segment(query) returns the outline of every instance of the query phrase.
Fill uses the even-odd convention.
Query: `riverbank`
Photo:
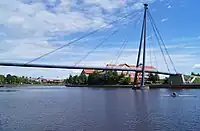
[[[200,89],[200,83],[198,84],[186,84],[172,85],[166,85],[168,84],[164,85],[150,85],[150,88],[164,88],[177,89]]]
[[[132,88],[135,86],[131,85],[72,85],[56,84],[18,84],[20,85],[14,84],[6,84],[4,85],[0,85],[0,88],[13,88],[22,87],[39,86],[64,86],[68,88],[75,87],[73,88],[77,87],[81,87],[96,88]],[[156,89],[163,88],[170,89],[168,88],[173,89],[200,89],[200,84],[184,84],[176,85],[160,84],[156,84],[152,85],[145,85],[147,86],[151,89]]]
[[[83,87],[96,88],[131,88],[134,86],[132,85],[64,85],[67,87]]]
[[[37,86],[65,86],[65,84],[3,84],[5,85],[0,85],[0,88],[4,88],[2,87],[8,88],[12,88],[13,86],[13,88],[17,87],[15,88],[20,87],[24,87]]]
[[[155,84],[153,85],[145,85],[147,86],[151,89],[165,88],[170,89],[168,88],[173,89],[200,89],[200,84],[183,84],[177,85],[161,84]],[[71,87],[82,87],[97,88],[132,88],[135,86],[131,85],[65,85],[65,86],[70,88]]]

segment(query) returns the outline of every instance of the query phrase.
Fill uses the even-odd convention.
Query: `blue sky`
[[[123,17],[133,11],[132,15],[107,27],[92,35],[45,57],[32,63],[58,64],[61,65],[73,65],[99,44],[108,36],[108,40],[82,61],[78,65],[93,66],[103,66],[111,61],[115,61],[117,52],[119,52],[124,40],[128,41],[117,63],[122,63],[135,64],[140,35],[141,26],[143,14],[143,2],[149,3],[149,9],[154,19],[168,50],[178,72],[183,73],[189,73],[193,71],[199,72],[200,66],[198,60],[200,55],[199,51],[200,47],[200,26],[197,24],[200,23],[200,19],[198,11],[199,0],[183,0],[179,1],[167,0],[83,0],[9,0],[5,1],[0,1],[0,62],[27,62],[41,55],[51,51],[100,27],[106,25],[120,16]],[[11,74],[35,77],[41,76],[54,78],[56,77],[65,78],[70,73],[75,74],[79,73],[79,70],[63,70],[41,69],[27,69],[12,67],[0,67],[0,74]],[[148,47],[147,52],[147,64],[155,66],[162,71],[168,71],[165,64],[154,33],[149,22],[147,24]],[[173,68],[168,59],[167,61],[173,73]],[[115,31],[118,31],[113,35],[111,34]],[[153,54],[155,52],[155,58]]]

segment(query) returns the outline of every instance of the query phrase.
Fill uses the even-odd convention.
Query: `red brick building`
[[[136,66],[137,65],[131,65],[124,63],[126,64],[117,64],[119,65],[115,64],[107,64],[106,67],[113,68],[127,68],[129,69],[134,68],[135,70]],[[120,74],[122,73],[128,77],[130,76],[131,78],[132,83],[134,81],[135,73],[134,71],[116,71]],[[81,74],[89,75],[90,74],[97,70],[95,70],[85,69],[87,70],[82,70]],[[155,67],[151,66],[145,66],[145,69],[148,70],[157,71],[157,69]],[[141,80],[142,73],[138,73],[138,80]],[[142,69],[142,66],[139,66],[138,69]],[[102,70],[98,70],[98,72],[103,72]],[[145,76],[146,78],[148,74],[146,72]]]

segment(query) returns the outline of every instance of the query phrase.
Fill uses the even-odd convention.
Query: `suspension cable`
[[[121,48],[125,48],[127,46],[127,43],[128,43],[128,37],[127,38],[123,40],[121,47],[119,48],[119,51],[116,54],[117,57],[120,54],[120,51],[122,54],[121,49],[123,51],[124,49]],[[136,27],[136,26],[139,20],[140,20],[140,16],[139,19],[135,21],[135,23],[134,23],[134,27]],[[111,64],[113,63],[114,59],[111,60],[111,62],[109,62]],[[119,57],[121,57],[119,56]],[[125,46],[125,47],[124,46]],[[119,59],[119,58],[118,58]],[[115,63],[116,63],[116,62]]]
[[[32,62],[40,59],[50,54],[55,52],[56,51],[61,49],[74,43],[82,39],[95,33],[101,30],[102,29],[106,28],[107,27],[120,21],[132,15],[134,15],[132,14],[138,12],[136,11],[137,12],[132,12],[127,15],[124,16],[120,18],[113,21],[112,22],[100,27],[100,28],[97,29],[89,33],[87,33],[87,34],[80,37],[74,40],[73,40],[70,42],[64,45],[49,52],[34,59],[24,64],[28,64]]]
[[[151,44],[150,42],[149,46],[151,50],[149,51],[152,51],[154,56],[155,66],[158,71],[158,65],[155,52],[154,48],[155,50],[153,39],[153,35],[152,30],[153,29],[149,28],[151,37],[150,38]],[[151,57],[151,59],[152,59],[152,58]],[[153,64],[152,63],[152,65],[153,65]]]
[[[96,48],[92,48],[94,49],[90,51],[77,62],[76,61],[75,66],[76,66],[81,62],[84,60],[92,53],[98,48],[102,45],[111,37],[116,34],[119,30],[115,30],[111,35],[104,38],[99,44],[94,47]]]
[[[119,50],[116,54],[117,57],[118,55],[119,54],[121,50],[124,46],[126,40],[125,39],[122,43],[122,44],[119,49]],[[115,59],[112,59],[111,62],[108,63],[111,65]]]
[[[155,62],[155,66],[157,67],[157,63],[154,49],[153,44],[153,34],[151,28],[149,28],[149,33],[150,35],[149,42],[150,40],[149,44],[150,56],[150,62],[152,67],[153,65],[153,64],[152,60],[153,62],[152,57],[152,51],[154,54],[155,60],[154,58]],[[151,46],[151,44],[152,44],[152,45]]]
[[[154,26],[157,32],[159,37],[160,37],[161,42],[164,47],[165,50],[168,56],[173,67],[175,72],[177,73],[177,71],[173,62],[166,47],[163,39],[162,38],[160,33],[158,29],[152,16],[149,10],[148,13],[150,17],[150,19],[151,19]]]
[[[124,48],[125,45],[126,47],[126,42],[124,42],[128,39],[122,41],[122,45],[121,45],[119,50],[116,54],[115,56],[118,56],[123,48]],[[108,63],[110,63],[110,65],[112,65],[114,60],[116,61],[115,57],[114,59],[110,60],[112,61]]]
[[[170,70],[167,63],[164,53],[162,48],[157,34],[156,31],[155,27],[153,25],[152,21],[150,17],[148,17],[150,21],[152,27],[157,40],[162,54],[164,58],[165,63],[169,72],[170,72]],[[148,14],[148,16],[149,16],[149,15]]]
[[[96,48],[94,48],[90,51],[77,62],[75,63],[75,67],[76,66],[81,62],[84,60],[92,53],[98,48],[106,42],[107,40],[118,32],[119,32],[119,29],[115,30],[111,35],[112,36],[108,36],[103,39],[97,46],[94,47]],[[124,27],[127,25],[133,21],[131,21],[129,22],[124,24]],[[135,14],[133,17],[133,18],[137,16],[139,14]]]
[[[153,41],[153,38],[151,36],[152,42],[150,46],[152,47],[152,49],[153,53],[155,62],[155,65],[157,69],[159,68],[158,65],[156,56],[155,52],[154,48],[155,49]]]
[[[118,60],[122,54],[122,53],[128,42],[127,38],[123,43],[122,47],[118,55],[116,60],[115,61],[114,65],[116,65],[118,61]]]
[[[149,52],[150,65],[153,66],[152,61],[151,46],[149,45],[152,43],[148,42],[147,44],[149,49],[148,53]],[[148,39],[151,39],[152,36],[148,36],[151,37]]]

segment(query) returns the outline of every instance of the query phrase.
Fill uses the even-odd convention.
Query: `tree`
[[[73,78],[73,84],[79,84],[78,76],[76,74]]]
[[[148,76],[148,80],[154,83],[156,83],[156,81],[159,81],[159,75],[157,74],[154,75],[153,73],[149,73]]]
[[[163,84],[168,84],[169,82],[169,78],[167,77],[166,76],[163,82]]]
[[[14,75],[12,76],[11,74],[7,74],[6,77],[4,75],[0,75],[0,84],[27,84],[28,82],[37,84],[40,83],[34,80],[29,80],[29,79],[22,76],[23,77],[19,77]]]
[[[198,83],[199,85],[200,81],[200,78],[196,78],[193,83]]]
[[[158,74],[155,74],[154,77],[155,81],[159,81],[160,79]]]
[[[125,77],[124,80],[123,84],[126,85],[130,84],[131,81],[130,77]]]
[[[69,84],[72,84],[73,83],[73,79],[72,75],[70,75],[68,81]]]
[[[18,84],[19,83],[18,78],[17,76],[11,76],[12,80],[11,78],[11,83],[14,84]]]
[[[4,75],[0,75],[0,84],[5,84],[5,76]]]
[[[9,74],[7,74],[6,79],[6,83],[11,84],[12,84],[12,76]]]
[[[87,76],[85,74],[81,74],[79,77],[79,84],[87,84],[88,80],[87,81]]]
[[[101,75],[97,72],[96,71],[91,74],[89,74],[88,79],[88,84],[91,85],[98,85],[103,83],[103,81],[101,81]]]
[[[119,76],[119,81],[122,77],[123,79],[125,76],[122,72]]]
[[[65,83],[69,84],[82,85],[108,85],[125,84],[129,84],[130,82],[130,75],[129,77],[125,77],[125,75],[123,74],[118,75],[117,71],[111,71],[101,72],[101,73],[96,71],[92,73],[87,77],[87,76],[82,74],[78,76],[77,75],[72,77],[71,74],[68,79],[65,80]]]
[[[130,77],[124,77],[120,79],[119,82],[120,85],[127,85],[131,83]]]

